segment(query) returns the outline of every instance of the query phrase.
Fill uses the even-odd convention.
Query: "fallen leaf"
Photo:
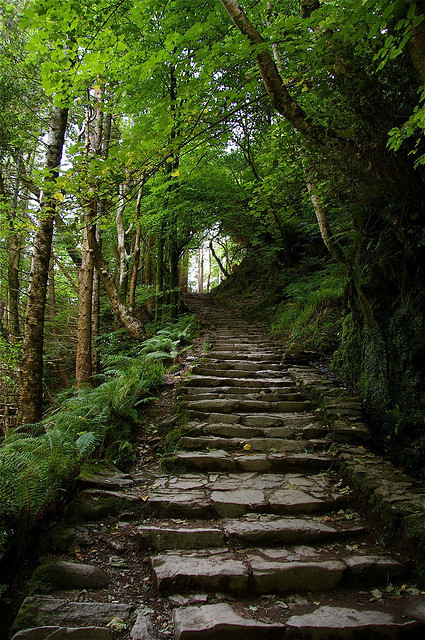
[[[120,618],[116,617],[114,617],[106,626],[110,628],[113,631],[120,632],[125,631],[127,626],[125,622]]]
[[[252,447],[251,446],[249,443],[246,443],[243,447],[244,450],[251,450]]]

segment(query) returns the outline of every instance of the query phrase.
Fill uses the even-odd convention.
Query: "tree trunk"
[[[96,339],[99,333],[100,327],[100,276],[95,268],[93,271],[92,296],[92,326],[91,330],[92,340],[92,375],[95,376],[99,374],[101,369],[99,354],[96,345]]]
[[[180,293],[184,294],[188,293],[188,286],[189,264],[189,252],[185,251],[180,261],[179,278],[179,283]]]
[[[318,189],[313,178],[307,169],[307,159],[304,153],[300,152],[303,158],[302,164],[308,192],[315,212],[316,218],[318,222],[320,233],[325,245],[329,251],[338,262],[342,264],[347,264],[347,260],[344,252],[340,244],[333,234],[328,221],[327,212],[321,201]]]
[[[335,133],[325,130],[321,127],[313,124],[304,111],[291,96],[283,82],[273,58],[265,48],[263,39],[257,30],[240,7],[237,0],[220,0],[238,30],[247,37],[251,45],[257,52],[255,58],[265,86],[270,98],[273,107],[284,117],[301,133],[317,144],[326,145],[330,139],[338,139]]]
[[[155,322],[160,322],[162,315],[162,306],[164,266],[164,245],[165,225],[165,221],[161,220],[160,230],[158,238],[157,257],[156,272],[156,292],[155,315]]]
[[[77,339],[76,368],[76,382],[77,388],[91,384],[93,372],[92,368],[93,360],[93,325],[92,320],[93,300],[94,262],[90,249],[89,236],[91,232],[95,234],[96,230],[92,227],[97,214],[98,199],[93,185],[89,190],[89,200],[85,207],[83,222],[83,236],[82,259],[79,275],[79,293]],[[90,133],[90,113],[87,107],[86,122],[86,140],[85,149],[86,159],[100,155],[102,151],[102,125],[103,121],[102,106],[103,95],[101,88],[96,88],[94,92],[95,113],[92,133]]]
[[[85,212],[84,219],[82,262],[78,277],[79,287],[78,317],[77,338],[76,369],[76,380],[77,388],[91,383],[92,377],[92,307],[93,285],[93,275],[94,265],[89,245],[89,237],[91,222],[90,215]]]
[[[129,292],[129,311],[134,314],[137,281],[138,271],[139,273],[141,246],[141,227],[139,222],[141,201],[143,193],[143,177],[142,179],[142,184],[138,191],[136,204],[135,219],[136,231],[133,249],[133,262],[130,275]]]
[[[52,325],[52,332],[54,329],[54,324],[56,316],[56,293],[55,282],[54,259],[54,255],[52,250],[52,253],[49,268],[48,284],[49,304],[49,318]]]
[[[126,206],[125,187],[125,183],[119,185],[119,202],[117,207],[116,216],[117,248],[118,261],[119,265],[118,286],[118,294],[121,302],[125,303],[127,292],[128,278],[127,263],[129,257],[126,250],[125,228],[124,227],[123,216]]]
[[[209,245],[212,255],[216,261],[219,267],[219,274],[223,274],[226,278],[227,277],[229,276],[229,272],[225,269],[221,261],[217,255],[214,249],[212,240]],[[221,282],[221,278],[219,278],[219,283]]]
[[[198,260],[198,292],[202,294],[204,290],[203,286],[204,272],[204,265],[203,246],[201,245],[199,249]]]
[[[8,262],[7,273],[7,315],[6,313],[8,339],[15,341],[20,338],[19,305],[19,294],[20,286],[19,275],[20,261],[22,249],[22,234],[17,232],[14,221],[17,210],[19,196],[20,174],[20,169],[21,161],[20,154],[18,154],[15,180],[13,198],[11,199],[6,189],[2,173],[0,172],[0,205],[5,205],[6,217],[8,220],[9,232],[7,236],[6,249]],[[9,200],[11,200],[11,210],[7,205]]]
[[[19,272],[22,247],[22,241],[21,234],[13,233],[8,239],[7,244],[9,261],[8,270],[8,332],[11,340],[16,341],[20,336],[19,307],[19,295],[20,287]]]
[[[68,114],[68,108],[53,107],[47,140],[47,148],[45,162],[47,173],[44,183],[44,188],[41,200],[38,228],[34,238],[24,330],[20,376],[19,401],[19,419],[21,423],[34,423],[42,418],[42,401],[44,322],[47,283],[51,250],[56,202],[54,195],[54,189],[58,174],[61,159]]]
[[[173,318],[177,317],[178,307],[179,281],[178,265],[179,261],[179,255],[175,241],[171,238],[170,251],[170,295],[171,317]]]
[[[207,281],[206,290],[208,294],[210,291],[211,270],[211,260],[212,254],[211,249],[209,246],[208,253],[208,264]]]
[[[94,263],[99,274],[103,286],[109,298],[111,309],[117,319],[125,328],[133,339],[143,339],[145,335],[143,324],[131,314],[128,308],[120,301],[115,283],[109,272],[108,266],[102,256],[95,234],[94,229],[90,227],[89,234],[89,244],[93,257]]]
[[[145,265],[145,284],[148,286],[154,286],[153,271],[152,253],[154,246],[154,239],[152,234],[148,234],[146,246]],[[153,298],[149,298],[146,303],[147,309],[149,313],[153,313],[155,303]]]

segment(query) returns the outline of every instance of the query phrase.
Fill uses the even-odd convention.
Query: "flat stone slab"
[[[157,477],[155,484],[149,493],[147,507],[153,516],[157,517],[211,519],[218,517],[236,517],[250,511],[260,513],[270,513],[284,515],[316,513],[343,507],[351,498],[346,491],[342,494],[334,493],[330,481],[316,475],[305,476],[293,473],[256,473],[264,461],[264,456],[253,454],[247,457],[252,465],[250,472],[185,473],[174,475],[165,474]]]
[[[338,587],[353,586],[363,588],[372,585],[386,584],[402,576],[405,569],[402,564],[387,556],[347,556],[343,549],[343,554],[338,553],[336,558],[325,560],[321,559],[320,550],[303,546],[293,548],[289,551],[285,549],[267,550],[252,554],[249,559],[253,577],[253,589],[256,594],[317,591],[334,589]]]
[[[315,497],[299,489],[278,489],[271,494],[269,498],[269,502],[272,512],[279,514],[290,513],[313,513],[323,510],[327,505],[323,498]]]
[[[240,371],[238,372],[234,371],[233,373],[239,373],[239,377],[229,378],[226,379],[226,386],[237,387],[241,386],[256,389],[261,389],[265,385],[276,386],[280,388],[284,388],[293,387],[294,383],[279,377],[280,378],[273,377],[269,379],[265,378],[260,379],[252,377],[251,378],[247,372]],[[189,387],[216,387],[224,385],[221,375],[214,375],[218,372],[210,371],[205,375],[194,375],[185,383]]]
[[[262,435],[262,430],[251,427],[245,427],[241,425],[235,425],[220,424],[216,425],[207,425],[202,428],[203,432],[209,435],[218,437],[237,438],[241,439],[245,438],[249,438]]]
[[[223,532],[217,527],[185,527],[185,528],[173,526],[151,526],[147,525],[138,527],[138,531],[141,543],[143,547],[151,547],[157,550],[172,549],[195,549],[215,547],[223,547],[225,543]]]
[[[25,629],[18,632],[13,636],[12,640],[111,640],[112,636],[110,630],[106,628],[94,627],[82,627],[72,628],[53,626],[44,626],[30,629]]]
[[[66,599],[39,595],[26,598],[23,602],[13,625],[12,630],[18,630],[51,625],[77,627],[83,625],[104,627],[115,617],[127,620],[131,614],[133,608],[129,605],[120,603],[70,602]]]
[[[289,617],[286,623],[286,628],[302,633],[302,637],[311,640],[356,640],[360,638],[372,638],[379,637],[391,639],[399,638],[402,640],[410,636],[410,632],[416,631],[420,625],[413,621],[398,623],[391,614],[374,610],[361,610],[339,607],[323,606],[316,609],[313,613]]]
[[[381,584],[387,581],[392,581],[402,577],[405,572],[405,566],[393,558],[386,556],[369,555],[365,556],[358,555],[354,555],[345,559],[345,563],[347,567],[347,582],[351,585],[368,585]]]
[[[334,589],[341,585],[346,568],[343,562],[336,560],[332,561],[276,562],[259,557],[250,558],[253,575],[253,590],[256,595],[275,593],[280,594],[310,592]]]
[[[300,412],[314,408],[313,404],[302,400],[294,401],[284,401],[270,402],[258,400],[217,399],[199,400],[191,400],[190,396],[186,404],[189,410],[194,411],[212,413],[233,413],[238,411],[245,412],[274,412],[278,413],[291,412]]]
[[[263,472],[278,472],[282,473],[294,471],[299,472],[317,472],[328,469],[334,463],[334,458],[330,456],[304,453],[274,454],[251,454],[233,453],[222,450],[215,450],[207,452],[192,452],[178,451],[175,456],[168,464],[176,462],[186,468],[207,471],[230,471],[234,470]]]
[[[363,527],[354,525],[345,529],[340,529],[312,520],[297,518],[279,518],[262,515],[261,518],[241,519],[224,521],[223,526],[227,536],[247,543],[260,545],[289,544],[296,544],[309,543],[324,540],[331,540],[340,538],[341,536],[356,535],[365,531]]]
[[[149,494],[148,506],[151,514],[157,517],[171,517],[182,518],[187,517],[207,519],[213,517],[210,504],[206,497],[206,493],[197,490],[189,491],[177,487],[167,491],[153,492]]]
[[[100,568],[87,564],[59,561],[57,562],[52,562],[41,565],[36,569],[32,577],[31,582],[36,588],[40,585],[45,590],[99,589],[108,586],[110,582],[109,576]]]
[[[203,639],[238,640],[257,640],[281,638],[283,626],[276,623],[269,624],[243,617],[237,614],[228,603],[199,606],[192,606],[175,609],[173,613],[175,633],[175,640],[199,640]]]
[[[321,441],[309,442],[305,440],[290,439],[272,438],[245,437],[237,435],[236,429],[236,437],[202,436],[184,436],[179,439],[179,447],[190,451],[208,449],[220,449],[234,451],[242,451],[247,445],[250,450],[267,453],[271,451],[284,452],[303,452],[308,446],[311,450],[320,448],[323,450],[329,447],[329,442],[325,440]]]
[[[244,488],[231,491],[212,491],[210,497],[219,516],[224,517],[235,517],[252,510],[257,511],[267,506],[267,502],[265,498],[264,491],[257,489],[242,489]]]
[[[228,552],[216,553],[212,552],[182,553],[170,553],[153,557],[151,561],[151,565],[155,583],[159,591],[167,594],[185,591],[193,591],[224,592],[234,594],[246,594],[248,587],[248,570],[245,563],[235,558]]]

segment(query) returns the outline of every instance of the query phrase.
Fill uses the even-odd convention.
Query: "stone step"
[[[208,387],[212,388],[222,386],[227,387],[260,389],[269,388],[284,388],[293,389],[295,386],[292,381],[279,378],[265,378],[261,379],[248,377],[246,374],[238,377],[236,376],[233,378],[229,377],[224,380],[221,376],[209,375],[199,375],[195,374],[185,381],[183,385],[187,388],[194,387]]]
[[[269,341],[249,339],[250,340],[245,340],[233,338],[234,339],[217,339],[212,341],[212,349],[231,351],[236,350],[242,350],[246,348],[251,350],[271,350],[277,353],[281,353],[285,351],[283,347],[280,347],[276,344]]]
[[[237,471],[269,473],[287,473],[294,472],[313,473],[328,470],[336,460],[331,456],[308,453],[293,453],[289,454],[275,453],[266,454],[258,453],[250,454],[229,452],[222,450],[205,452],[192,452],[178,451],[171,458],[164,457],[163,462],[164,466],[169,468],[177,465],[182,468],[206,471]]]
[[[282,355],[270,352],[253,352],[251,353],[245,350],[240,352],[228,351],[217,351],[213,350],[207,358],[216,361],[222,361],[224,362],[228,360],[233,361],[253,361],[261,363],[270,363],[281,364],[281,356]]]
[[[281,380],[283,377],[282,373],[283,369],[282,365],[269,365],[269,366],[259,363],[253,369],[249,369],[249,376],[247,376],[247,371],[240,369],[215,368],[205,363],[195,366],[193,369],[193,374],[197,376],[216,377],[223,379],[239,378],[255,380],[273,380],[273,384],[275,379]]]
[[[365,588],[394,582],[402,578],[405,572],[404,565],[385,555],[348,555],[339,549],[327,558],[315,550],[307,547],[296,547],[292,549],[263,549],[253,552],[241,550],[235,552],[223,550],[172,551],[151,557],[151,567],[155,586],[161,594],[185,592],[218,592],[241,596],[251,593],[256,595],[302,593],[324,591],[340,588]]]
[[[225,438],[253,438],[257,437],[272,438],[277,438],[316,439],[323,438],[329,434],[329,429],[321,424],[310,423],[306,425],[296,426],[263,427],[263,428],[240,425],[214,424],[192,422],[187,425],[188,430],[187,435],[194,437],[195,436],[207,435]]]
[[[259,361],[228,360],[225,362],[226,366],[223,366],[223,361],[210,359],[204,359],[196,363],[192,366],[192,371],[195,375],[200,370],[206,369],[211,372],[209,375],[214,376],[221,375],[222,372],[231,371],[246,371],[246,377],[252,377],[252,374],[265,371],[274,371],[273,375],[275,376],[276,372],[279,372],[281,378],[290,380],[285,376],[286,370],[282,363],[274,363]]]
[[[314,403],[308,401],[302,400],[300,395],[300,399],[295,401],[279,401],[275,402],[271,401],[228,399],[213,398],[206,400],[193,400],[189,398],[184,402],[189,410],[200,412],[213,413],[258,412],[280,413],[309,411],[315,407]]]
[[[290,640],[296,639],[313,640],[390,640],[416,640],[424,636],[425,625],[412,618],[405,618],[402,612],[398,613],[380,603],[369,603],[364,608],[356,604],[354,608],[341,605],[307,605],[307,613],[296,613],[286,605],[289,614],[282,620],[286,612],[277,606],[277,619],[273,621],[273,613],[268,607],[267,612],[268,623],[255,619],[256,611],[263,609],[261,601],[254,601],[257,606],[246,604],[239,605],[237,609],[228,603],[207,604],[176,608],[173,613],[175,640],[280,640],[284,638]]]
[[[236,388],[238,387],[228,388],[224,387],[218,388],[205,388],[199,389],[191,387],[182,390],[181,397],[189,401],[217,399],[244,400],[250,400],[272,402],[288,401],[293,402],[306,400],[305,395],[290,389],[273,391],[269,389],[260,392],[247,387]]]
[[[237,473],[183,473],[176,476],[167,474],[157,477],[156,482],[145,497],[145,505],[152,517],[159,518],[189,518],[201,520],[209,520],[241,517],[247,513],[285,515],[318,514],[342,509],[353,500],[346,487],[342,492],[328,480],[318,475],[304,476],[299,473],[284,474]]]
[[[243,342],[232,340],[227,341],[219,340],[213,341],[213,342],[212,348],[208,352],[213,353],[217,351],[222,352],[234,352],[243,353],[250,352],[273,353],[280,356],[285,350],[272,343],[259,342],[255,342],[252,340]]]
[[[175,634],[175,640],[222,640],[276,640],[282,638],[283,626],[279,623],[266,623],[247,617],[242,617],[227,603],[198,606],[192,606],[174,609],[173,618]]]
[[[124,622],[128,622],[133,610],[132,605],[117,603],[89,602],[79,601],[71,602],[67,599],[44,595],[34,595],[24,599],[12,627],[12,631],[43,627],[82,627],[88,625],[92,627],[106,627],[113,618],[119,618]],[[50,637],[46,635],[34,635],[35,640],[39,640]],[[91,638],[86,631],[87,636],[81,635],[75,639]]]
[[[318,608],[312,613],[291,616],[286,622],[285,630],[290,637],[300,637],[300,633],[307,640],[316,640],[320,637],[330,640],[346,640],[350,638],[367,638],[371,640],[384,638],[394,640],[413,640],[425,633],[425,625],[415,620],[406,620],[399,616],[398,617],[391,612],[383,612],[372,608],[364,609],[331,606],[325,605]]]
[[[221,424],[225,420],[227,424],[240,424],[245,426],[262,428],[273,427],[299,427],[308,425],[315,422],[316,418],[315,414],[311,413],[303,413],[259,414],[241,413],[233,414],[213,413],[207,414],[197,411],[188,411],[187,414],[190,421],[197,421],[201,423],[216,424]]]
[[[299,440],[295,439],[271,438],[226,438],[214,436],[199,436],[195,437],[187,436],[182,436],[179,441],[179,448],[190,451],[221,449],[228,451],[238,451],[245,450],[262,452],[266,453],[271,452],[282,452],[325,451],[329,449],[330,442],[322,439]]]
[[[174,549],[202,549],[218,547],[224,547],[228,541],[245,545],[260,545],[275,546],[334,541],[356,537],[367,532],[358,522],[347,521],[342,518],[336,518],[334,526],[309,518],[282,518],[278,516],[264,514],[260,515],[255,514],[236,519],[225,519],[211,523],[209,526],[201,525],[194,525],[190,521],[174,523],[159,521],[137,527],[141,549],[152,548],[159,551]]]

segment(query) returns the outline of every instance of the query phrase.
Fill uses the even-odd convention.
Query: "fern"
[[[94,456],[108,455],[115,462],[132,454],[131,435],[132,426],[138,420],[138,409],[155,398],[152,394],[162,383],[164,378],[163,361],[174,360],[186,348],[191,334],[197,327],[193,316],[183,316],[173,323],[169,323],[160,329],[156,335],[136,347],[132,345],[126,355],[109,353],[104,360],[105,371],[98,379],[99,385],[92,389],[85,389],[72,394],[68,391],[61,393],[58,399],[60,405],[39,423],[11,430],[5,436],[0,449],[0,523],[4,522],[9,530],[14,527],[23,529],[32,527],[56,498],[61,487],[74,476],[82,462]],[[0,554],[5,542],[0,530]],[[118,345],[119,341],[111,337],[111,343]]]

